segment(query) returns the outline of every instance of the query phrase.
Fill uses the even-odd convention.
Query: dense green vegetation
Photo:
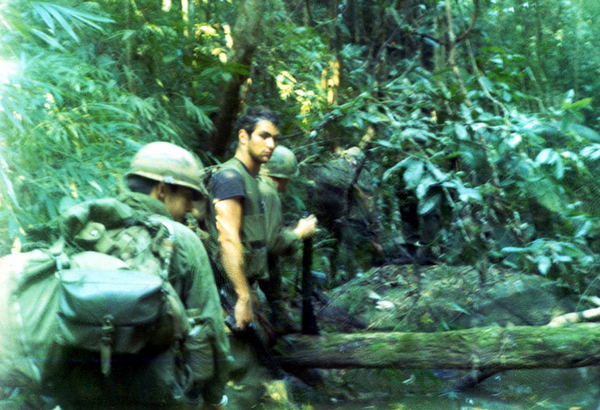
[[[365,0],[175,1],[119,0],[34,2],[27,0],[10,0],[0,5],[0,230],[3,253],[30,226],[47,221],[74,202],[117,193],[130,155],[143,143],[160,139],[191,147],[206,164],[231,156],[231,119],[243,106],[262,104],[277,108],[283,116],[283,143],[296,151],[304,165],[323,159],[334,148],[360,144],[367,152],[368,166],[377,179],[383,220],[391,237],[401,230],[401,212],[408,202],[416,207],[415,218],[437,209],[443,217],[442,228],[430,243],[423,244],[441,261],[453,264],[474,264],[483,272],[495,263],[559,279],[578,292],[592,292],[600,248],[597,242],[600,141],[597,124],[600,111],[593,97],[600,90],[598,40],[600,6],[597,2],[524,0]],[[301,188],[291,193],[300,208],[304,199]]]

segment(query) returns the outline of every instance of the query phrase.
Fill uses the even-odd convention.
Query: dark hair
[[[155,180],[144,177],[137,175],[133,174],[127,176],[127,185],[130,191],[147,195],[150,195],[153,189],[160,182]],[[182,187],[178,185],[173,184],[165,183],[165,188],[172,192],[176,192]],[[194,194],[193,200],[197,200],[201,199],[201,194],[195,190],[192,190]]]
[[[237,119],[236,124],[236,133],[243,129],[250,135],[254,132],[257,123],[262,120],[267,120],[273,123],[277,127],[279,127],[279,117],[277,113],[270,109],[262,106],[248,108],[244,114]]]
[[[127,176],[127,185],[130,191],[143,194],[149,195],[156,184],[158,184],[158,181],[152,180],[148,178],[133,174]]]

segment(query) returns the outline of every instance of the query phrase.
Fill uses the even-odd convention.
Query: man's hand
[[[375,250],[375,251],[381,255],[385,255],[385,253],[382,245],[377,241],[373,239],[371,239],[371,243]]]
[[[296,236],[301,240],[306,239],[311,237],[315,234],[317,226],[317,219],[313,214],[307,217],[299,220],[297,225],[293,231]]]
[[[234,315],[236,322],[236,329],[241,331],[245,330],[252,321],[253,317],[252,300],[249,294],[248,297],[238,297],[235,307],[234,311]]]

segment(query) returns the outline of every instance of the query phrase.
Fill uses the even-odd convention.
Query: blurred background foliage
[[[473,264],[483,271],[496,264],[552,277],[580,292],[592,292],[600,249],[598,238],[600,137],[598,123],[600,110],[594,98],[600,89],[600,18],[600,3],[591,1],[495,0],[268,0],[265,7],[256,7],[257,0],[142,0],[52,1],[8,0],[0,4],[0,240],[3,253],[7,253],[28,227],[48,221],[74,202],[118,194],[130,156],[144,143],[158,140],[174,142],[194,150],[206,165],[230,157],[235,140],[219,120],[227,112],[234,115],[245,106],[262,104],[276,108],[283,115],[282,142],[297,153],[304,171],[338,149],[360,144],[368,156],[366,165],[377,183],[380,218],[390,239],[403,235],[407,218],[423,222],[435,210],[439,220],[434,233],[417,243],[437,260],[453,264]],[[302,208],[306,200],[300,183],[288,194],[295,209]],[[222,105],[233,90],[237,106]]]

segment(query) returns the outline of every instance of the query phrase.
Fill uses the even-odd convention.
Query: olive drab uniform
[[[350,276],[355,276],[360,261],[366,267],[373,263],[367,252],[372,256],[374,253],[370,246],[364,246],[371,241],[378,242],[378,236],[382,230],[379,221],[375,198],[375,183],[369,172],[365,169],[362,162],[358,165],[342,157],[333,159],[323,164],[315,166],[311,174],[311,178],[314,182],[314,190],[312,196],[312,207],[319,220],[332,234],[341,248],[340,252],[347,254],[340,257],[336,246],[332,261],[333,277],[339,268],[347,270]]]
[[[284,229],[282,206],[281,201],[274,182],[269,178],[260,177],[259,187],[265,206],[267,248],[269,254],[279,255],[284,256],[292,253],[296,246],[298,239],[294,233],[288,229]]]
[[[279,257],[289,255],[295,250],[298,239],[291,229],[284,229],[281,201],[275,185],[271,178],[268,177],[264,178],[260,178],[259,185],[265,206],[267,241],[267,246],[268,252],[267,261],[269,276],[268,280],[261,281],[260,285],[275,314],[283,310],[281,306],[282,300],[282,275]],[[273,324],[277,325],[276,321],[273,316]]]
[[[185,336],[164,350],[142,353],[139,359],[135,356],[115,357],[109,373],[102,370],[95,351],[70,350],[66,367],[63,360],[52,362],[52,351],[60,352],[58,335],[46,332],[56,326],[54,317],[58,316],[52,308],[57,303],[47,303],[56,293],[46,286],[42,275],[37,273],[26,296],[34,296],[37,290],[45,290],[29,304],[23,298],[20,311],[28,317],[27,326],[34,326],[28,322],[42,323],[30,337],[25,327],[19,332],[20,339],[31,347],[36,346],[36,356],[42,358],[37,364],[40,369],[26,386],[57,398],[61,405],[77,404],[84,408],[99,406],[134,404],[142,403],[163,408],[177,407],[201,395],[208,403],[217,403],[222,400],[230,362],[229,343],[222,318],[219,298],[207,254],[195,234],[181,224],[174,221],[164,203],[147,195],[129,192],[117,198],[91,201],[71,207],[62,215],[57,228],[39,232],[51,239],[56,231],[69,243],[88,243],[80,249],[71,245],[57,257],[68,267],[95,269],[126,269],[131,262],[136,269],[153,272],[156,260],[149,257],[146,251],[161,253],[168,250],[168,262],[165,266],[165,278],[185,312],[185,316],[194,320],[193,328],[186,328]],[[147,233],[135,221],[154,220],[158,226],[166,228],[169,234],[167,244],[159,234],[150,244],[142,234]],[[53,258],[50,262],[50,284],[57,283],[54,265],[61,270]],[[0,358],[5,353],[3,349],[10,333],[0,332],[4,334],[0,341]],[[40,257],[47,253],[53,254],[53,244],[48,253],[39,249],[22,257],[30,255]],[[6,320],[0,320],[0,330],[6,331]],[[23,268],[34,267],[30,258]],[[37,316],[47,316],[46,322],[38,321]],[[42,356],[43,349],[49,349],[46,360]],[[0,292],[0,302],[5,302],[4,292]],[[123,275],[134,275],[132,271],[123,270]],[[52,365],[46,373],[42,368],[48,364]],[[89,282],[98,287],[103,281]],[[11,353],[15,357],[20,356],[14,348]],[[69,234],[79,232],[75,239]],[[124,257],[130,251],[132,259]],[[160,337],[155,333],[152,340]]]
[[[221,319],[221,306],[208,255],[198,238],[193,232],[181,224],[172,222],[175,229],[175,247],[169,275],[169,280],[181,298],[186,308],[197,324],[201,324],[201,331],[205,336],[202,340],[192,338],[185,348],[189,355],[188,360],[194,375],[198,380],[196,388],[200,390],[205,401],[212,403],[217,403],[221,401],[225,385],[228,379],[228,372],[232,358],[229,354],[229,344],[224,323]],[[170,214],[162,202],[143,194],[128,193],[117,198],[135,210],[150,212],[171,219]]]
[[[241,234],[244,256],[244,272],[247,280],[251,284],[261,279],[266,279],[268,275],[267,268],[266,225],[264,209],[264,203],[261,196],[257,178],[251,175],[244,165],[237,158],[233,158],[220,165],[214,175],[232,170],[240,174],[243,181],[245,198],[243,202],[243,210]],[[214,242],[218,245],[218,236],[214,211],[214,207],[210,207],[209,230]],[[219,269],[223,269],[220,265],[220,253],[215,245],[213,260],[217,265]],[[226,278],[219,278],[219,280],[226,280]]]

